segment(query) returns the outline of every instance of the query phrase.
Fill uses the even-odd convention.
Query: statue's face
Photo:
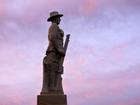
[[[59,18],[61,17],[56,17],[56,23],[59,24],[60,24],[61,19]]]
[[[59,25],[61,20],[60,17],[54,17],[53,20],[53,22],[57,23]]]

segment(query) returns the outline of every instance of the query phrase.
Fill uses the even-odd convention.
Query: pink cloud
[[[132,3],[131,0],[124,0],[120,1],[106,0],[107,1],[101,0],[98,1],[94,0],[85,0],[87,1],[82,0],[74,1],[75,0],[70,1],[60,0],[62,1],[50,0],[29,0],[31,1],[26,0],[23,2],[24,1],[19,1],[13,0],[12,3],[2,0],[0,6],[0,15],[4,17],[6,19],[11,19],[20,22],[32,24],[43,21],[48,17],[50,11],[55,10],[57,10],[65,14],[65,16],[70,17],[74,17],[72,16],[79,17],[83,16],[82,17],[94,15],[94,16],[96,15],[97,17],[97,14],[93,14],[98,12],[100,13],[102,12],[98,10],[100,10],[110,7],[110,6],[115,7],[115,5],[117,5],[116,8],[119,8],[120,5],[124,5],[121,7],[123,7],[127,4],[134,7],[139,4],[139,2],[138,0],[134,0]]]
[[[137,5],[137,7],[140,3],[140,1],[138,0],[132,0],[134,1],[130,0],[116,0],[118,1],[110,0],[100,0],[99,3],[100,4],[112,6],[112,7],[115,6],[119,7],[124,6],[132,6],[133,7]]]
[[[115,103],[114,105],[139,105],[140,103],[140,98],[138,97],[136,98],[130,99],[126,101],[123,101]]]
[[[94,0],[88,0],[84,1],[80,8],[81,13],[85,15],[89,15],[96,11],[96,2],[98,1]]]
[[[1,4],[0,2],[0,18],[4,16],[3,15],[5,14],[5,7],[6,9],[4,2],[4,0],[0,0]]]
[[[73,91],[73,94],[78,96],[77,97],[78,99],[79,95],[81,97],[86,97],[83,99],[87,100],[91,100],[89,101],[96,100],[97,104],[98,105],[99,105],[99,101],[100,103],[101,101],[106,104],[111,105],[111,103],[114,103],[113,105],[115,105],[115,103],[121,102],[123,103],[123,100],[127,100],[127,97],[131,97],[129,98],[132,99],[140,95],[138,94],[136,94],[138,90],[133,91],[133,89],[140,87],[140,85],[139,84],[135,84],[135,80],[139,80],[140,79],[139,70],[136,70],[139,68],[135,68],[134,72],[132,69],[132,72],[128,70],[128,71],[119,72],[108,75],[96,75],[96,74],[89,77],[87,75],[83,75],[81,76],[82,78],[80,81],[77,76],[77,78],[75,78],[75,83],[74,84],[68,80],[65,80],[68,82],[64,84],[66,85],[70,85],[71,86],[67,88],[71,90],[70,91]],[[80,103],[84,102],[84,100],[78,101],[79,100],[75,98],[77,104],[78,103],[80,105]],[[137,95],[131,95],[129,94],[133,92],[133,93]],[[109,98],[110,96],[110,100],[106,100],[106,98]],[[73,88],[77,90],[73,90],[70,88]],[[124,103],[124,105],[127,105],[127,103]],[[69,90],[65,90],[68,92],[69,93]],[[75,100],[71,97],[72,99],[70,100]],[[112,97],[114,101],[112,102]],[[91,102],[94,103],[95,101]],[[119,99],[117,98],[118,96],[119,98]],[[139,103],[139,102],[140,101],[136,102]],[[132,78],[135,77],[137,78]],[[134,104],[129,104],[132,105]],[[86,77],[83,77],[84,76]]]
[[[129,44],[128,43],[124,43],[113,47],[111,51],[111,54],[114,58],[115,59],[119,61],[123,60],[124,59],[127,52],[126,51],[129,46]]]
[[[43,18],[48,17],[50,11],[57,10],[64,13],[64,14],[69,15],[74,15],[76,16],[81,14],[84,15],[91,14],[95,9],[96,4],[95,1],[89,0],[85,1],[81,0],[77,1],[67,1],[63,0],[59,1],[51,0],[38,0],[40,1],[35,0],[31,0],[29,1],[25,0],[24,2],[20,1],[13,0],[12,3],[6,1],[2,1],[1,6],[1,7],[0,11],[3,11],[3,6],[6,9],[5,14],[1,14],[5,16],[5,18],[12,19],[17,19],[24,22],[30,22],[32,23],[38,21]]]

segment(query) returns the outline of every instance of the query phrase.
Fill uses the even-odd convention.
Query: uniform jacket
[[[52,24],[49,29],[48,34],[49,45],[47,51],[48,52],[54,51],[55,52],[59,52],[57,53],[61,52],[62,49],[63,51],[63,38],[64,34],[63,29],[62,31],[56,23],[52,23]]]
[[[44,63],[47,64],[56,64],[58,65],[61,58],[61,53],[63,49],[64,51],[63,44],[63,38],[64,34],[63,29],[62,31],[56,23],[52,23],[52,24],[49,29],[48,33],[48,37],[49,43],[46,53],[47,56],[44,58]]]

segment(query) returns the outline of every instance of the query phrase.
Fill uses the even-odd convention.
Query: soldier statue
[[[59,18],[63,16],[64,15],[56,11],[54,11],[50,13],[50,17],[46,20],[49,22],[51,22],[51,26],[49,27],[48,34],[48,39],[49,43],[46,53],[46,55],[43,60],[43,84],[41,94],[52,94],[56,93],[63,94],[62,82],[62,78],[61,75],[63,71],[63,66],[61,67],[61,71],[59,71],[60,65],[59,65],[61,58],[65,56],[65,53],[63,45],[63,41],[64,33],[62,29],[61,30],[59,26],[61,19]]]

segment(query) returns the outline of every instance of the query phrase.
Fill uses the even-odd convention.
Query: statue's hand
[[[59,49],[59,54],[60,52],[61,56],[65,56],[65,52],[64,49]]]
[[[58,72],[61,74],[63,74],[64,70],[64,67],[62,66],[60,66]]]

